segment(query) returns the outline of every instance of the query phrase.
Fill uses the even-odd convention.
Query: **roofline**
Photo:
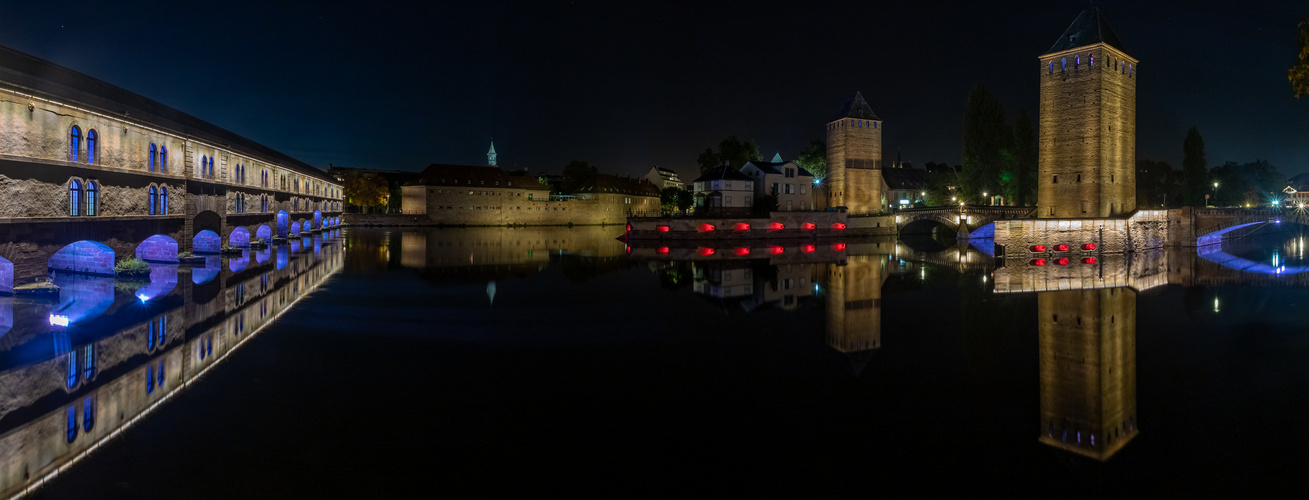
[[[1050,57],[1056,57],[1066,55],[1075,55],[1086,51],[1087,48],[1093,48],[1102,47],[1110,50],[1122,57],[1130,60],[1134,63],[1140,62],[1139,60],[1119,49],[1105,42],[1102,41],[1094,43],[1076,47],[1057,52],[1046,53],[1038,56],[1038,59],[1044,59]]]

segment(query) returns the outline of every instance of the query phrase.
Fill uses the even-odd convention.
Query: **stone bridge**
[[[992,237],[994,228],[993,223],[998,220],[1012,219],[1029,217],[1035,209],[1031,207],[1014,207],[975,205],[962,205],[957,207],[939,207],[899,210],[895,215],[897,234],[912,234],[926,232],[934,225],[942,225],[957,233],[961,239]]]
[[[1169,221],[1168,236],[1169,246],[1204,246],[1219,243],[1226,240],[1238,239],[1257,232],[1284,225],[1300,225],[1309,226],[1309,212],[1304,209],[1284,209],[1198,208],[1185,207],[1178,209],[1169,209],[1168,214]]]

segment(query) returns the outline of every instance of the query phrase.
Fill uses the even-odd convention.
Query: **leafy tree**
[[[396,187],[389,190],[389,196],[387,200],[387,213],[402,213],[402,200],[403,202],[402,190],[400,187]]]
[[[827,177],[826,146],[825,142],[818,140],[813,140],[808,147],[803,150],[796,159],[796,163],[814,176],[815,180],[820,181]]]
[[[1300,98],[1300,95],[1309,93],[1309,17],[1299,23],[1299,39],[1300,51],[1297,63],[1288,70],[1288,79],[1291,83],[1292,89],[1296,98]]]
[[[1196,127],[1192,127],[1188,131],[1183,144],[1184,155],[1182,173],[1185,182],[1183,195],[1185,205],[1192,206],[1204,206],[1205,194],[1209,194],[1211,187],[1209,183],[1203,140]]]
[[[711,148],[700,154],[697,160],[702,174],[712,170],[724,162],[728,162],[733,169],[739,169],[748,161],[762,161],[762,156],[756,143],[749,141],[742,142],[734,134],[719,143],[719,150],[716,152]]]
[[[692,191],[683,189],[678,193],[677,203],[678,209],[684,211],[692,208],[694,201],[694,195]]]
[[[1011,198],[1018,206],[1034,206],[1036,202],[1037,190],[1038,150],[1036,132],[1031,119],[1025,109],[1020,109],[1013,128],[1013,156],[1015,176],[1013,194]]]
[[[389,193],[387,182],[381,177],[365,174],[356,170],[347,170],[344,174],[342,191],[346,205],[361,207],[373,207],[386,204]]]
[[[767,217],[771,211],[775,211],[779,210],[779,197],[775,194],[768,194],[762,196],[756,197],[752,211],[755,216],[763,217]]]
[[[579,182],[593,179],[598,173],[598,168],[590,165],[584,161],[574,160],[565,166],[562,174],[564,179],[569,182]]]
[[[1139,159],[1136,165],[1136,196],[1137,206],[1141,208],[1152,208],[1163,207],[1167,203],[1171,190],[1170,182],[1175,176],[1175,169],[1168,162],[1145,159]],[[1181,202],[1174,196],[1173,203]]]
[[[1005,123],[1003,104],[982,86],[978,85],[971,90],[965,109],[963,126],[961,159],[962,163],[960,194],[966,200],[977,200],[982,192],[999,193],[1001,173],[1007,170],[1012,181],[1012,170],[1006,168],[1013,163],[1012,153],[1005,153],[1011,146],[1013,134]]]
[[[1209,171],[1211,181],[1219,183],[1213,203],[1217,206],[1260,206],[1269,204],[1272,200],[1280,198],[1280,191],[1285,185],[1285,176],[1266,160],[1256,160],[1242,164],[1230,161]]]

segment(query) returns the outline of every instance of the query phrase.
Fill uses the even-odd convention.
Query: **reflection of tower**
[[[843,353],[849,354],[862,353],[857,356],[850,356],[856,371],[862,370],[872,349],[880,348],[880,328],[881,288],[886,276],[884,270],[885,260],[880,256],[849,256],[845,264],[828,264],[827,341],[830,346]]]
[[[845,103],[839,113],[827,125],[827,162],[829,174],[829,206],[846,206],[851,213],[880,213],[884,204],[883,197],[881,170],[882,123],[859,92],[855,92]]]
[[[1041,292],[1038,297],[1041,398],[1041,442],[1099,460],[1106,460],[1136,435],[1135,352],[1136,290],[1119,288]]]

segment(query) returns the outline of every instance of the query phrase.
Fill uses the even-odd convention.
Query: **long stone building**
[[[0,46],[0,201],[0,292],[8,291],[15,281],[44,275],[50,270],[110,275],[115,260],[135,256],[156,260],[175,260],[178,251],[218,252],[223,244],[242,246],[257,238],[289,237],[339,224],[341,186],[324,172],[270,148],[155,101],[73,70]]]

